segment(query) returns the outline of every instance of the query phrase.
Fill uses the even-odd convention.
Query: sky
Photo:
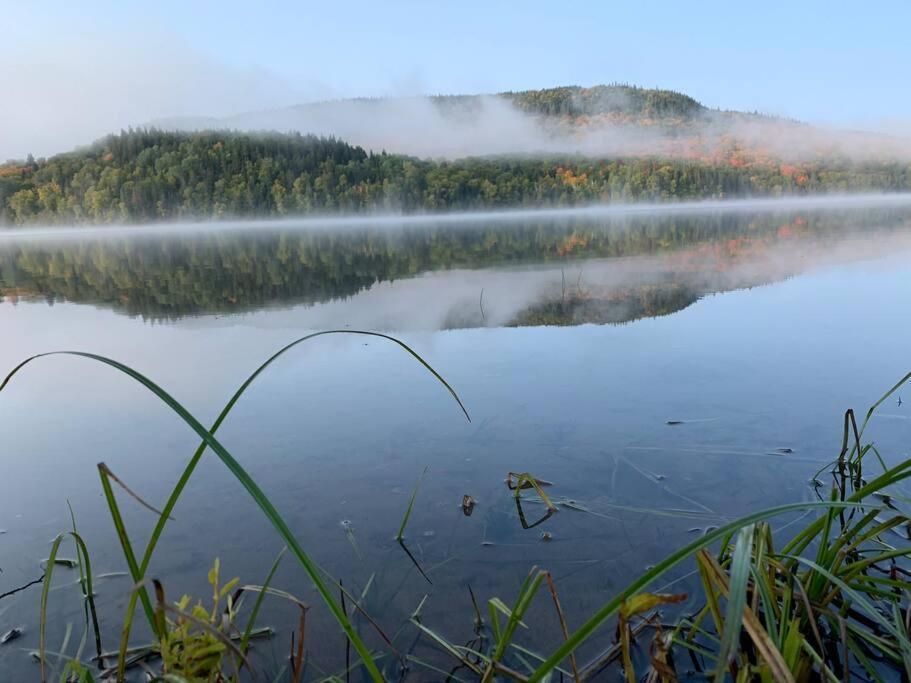
[[[382,1],[310,2],[299,0],[114,2],[101,0],[79,2],[0,0],[0,159],[57,153],[124,127],[173,116],[222,116],[316,100],[361,96],[468,93],[618,82],[683,91],[710,107],[755,111],[833,125],[911,132],[911,55],[907,35],[911,14],[911,0],[857,3],[804,1],[751,3],[666,1],[482,2]]]

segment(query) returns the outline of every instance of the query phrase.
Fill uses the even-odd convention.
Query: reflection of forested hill
[[[499,266],[666,253],[674,254],[674,272],[699,272],[708,257],[721,264],[785,240],[835,236],[863,221],[901,227],[906,221],[904,213],[883,210],[872,213],[785,215],[723,214],[652,219],[628,218],[594,224],[582,222],[536,222],[515,226],[425,226],[420,228],[334,232],[274,231],[205,233],[194,236],[169,236],[0,243],[0,296],[95,304],[149,319],[172,319],[195,314],[247,311],[269,305],[311,304],[349,297],[377,283],[411,277],[423,272],[454,268],[471,269]],[[622,307],[605,303],[620,295],[589,290],[586,298],[571,299],[573,322],[609,322],[673,311],[710,288],[657,287],[651,282],[621,295],[627,300]],[[553,301],[518,318],[517,324],[545,323],[567,318],[566,295],[560,294],[560,309],[553,309]]]
[[[651,317],[658,317],[679,311],[694,303],[704,294],[715,290],[703,290],[689,282],[668,282],[657,284],[642,284],[632,287],[622,287],[605,291],[574,291],[533,304],[518,314],[512,322],[511,326],[536,326],[545,325],[554,326],[621,323]]]

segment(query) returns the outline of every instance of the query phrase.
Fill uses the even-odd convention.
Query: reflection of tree
[[[581,258],[604,258],[659,253],[673,254],[679,268],[699,268],[707,252],[727,259],[786,240],[821,237],[874,220],[877,225],[905,225],[905,213],[881,210],[874,213],[796,215],[723,215],[652,218],[626,218],[594,224],[578,220],[569,222],[537,221],[511,226],[448,226],[440,224],[411,228],[317,232],[293,231],[221,232],[191,236],[121,237],[55,242],[25,241],[0,244],[0,296],[37,298],[103,305],[118,311],[151,319],[171,319],[193,314],[243,311],[270,305],[313,303],[352,296],[376,283],[414,276],[420,272],[452,268],[480,268],[504,264],[558,262]],[[577,322],[606,322],[614,319],[622,307],[626,316],[656,315],[679,308],[698,294],[680,288],[638,289],[625,295],[621,305],[593,295],[572,300],[572,319]],[[526,312],[526,325],[566,319],[566,311],[549,308]]]

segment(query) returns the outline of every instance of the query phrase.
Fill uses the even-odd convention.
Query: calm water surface
[[[98,236],[0,238],[0,370],[6,372],[32,353],[62,349],[89,350],[124,361],[165,387],[205,423],[211,423],[233,391],[260,362],[290,340],[321,329],[374,329],[394,334],[409,343],[452,383],[472,416],[469,423],[446,392],[402,350],[383,340],[345,335],[320,337],[284,356],[251,387],[222,427],[219,437],[265,490],[317,562],[358,592],[374,577],[364,605],[393,635],[425,594],[424,622],[463,643],[473,637],[469,584],[480,600],[497,595],[509,602],[532,564],[553,570],[571,626],[581,621],[640,571],[706,528],[760,507],[812,498],[811,475],[837,454],[844,408],[866,408],[911,367],[911,209],[867,208],[761,210],[641,216],[344,227],[330,231],[297,227],[119,233]],[[70,527],[68,500],[100,574],[125,570],[94,466],[102,461],[146,500],[160,506],[199,442],[158,400],[119,374],[86,360],[57,356],[29,365],[0,396],[0,594],[39,576],[53,536]],[[152,565],[170,594],[206,595],[205,571],[220,556],[224,574],[257,584],[282,546],[256,507],[215,457],[207,453],[178,505]],[[309,678],[343,667],[345,642],[301,572],[286,558],[275,583],[314,605],[308,626]],[[22,638],[0,647],[0,681],[35,675],[27,651],[37,646],[38,586],[0,600],[0,632],[24,626]],[[547,479],[562,510],[538,527],[523,530],[504,479],[511,470]],[[76,572],[61,568],[51,602],[50,649],[58,648],[72,622],[71,653],[83,630]],[[879,447],[892,461],[909,454],[911,390],[904,405],[886,404],[870,430]],[[114,648],[130,582],[116,575],[97,582],[106,647]],[[434,583],[428,584],[393,540],[416,480],[427,467],[407,533],[410,548]],[[543,651],[558,638],[556,621],[544,599],[529,618],[546,625],[525,642]],[[122,495],[127,524],[137,539],[146,540],[155,517]],[[263,670],[277,672],[288,648],[286,631],[257,650]],[[407,626],[395,643],[430,661],[445,662]],[[262,622],[287,629],[297,616],[282,604],[268,606]],[[479,501],[470,518],[459,507],[464,493]],[[606,631],[588,652],[609,644]],[[529,518],[543,510],[529,503]]]

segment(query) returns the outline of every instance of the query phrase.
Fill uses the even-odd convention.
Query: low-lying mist
[[[339,100],[251,112],[235,116],[161,119],[151,122],[158,127],[186,130],[221,128],[245,131],[292,131],[336,137],[375,152],[384,151],[428,158],[453,159],[472,156],[531,156],[565,154],[599,157],[652,156],[701,159],[738,164],[771,160],[796,163],[835,158],[863,161],[891,159],[911,161],[911,138],[897,125],[893,134],[823,127],[760,115],[714,110],[698,105],[684,116],[638,111],[616,91],[592,113],[544,114],[521,110],[507,94],[460,97],[413,97]]]
[[[581,207],[523,209],[403,215],[399,213],[337,216],[310,216],[260,220],[233,220],[198,222],[155,223],[127,225],[30,227],[0,230],[0,243],[21,241],[98,238],[172,234],[190,236],[195,234],[255,230],[355,232],[361,230],[396,230],[404,228],[468,228],[504,226],[544,220],[609,219],[629,217],[639,218],[718,214],[771,213],[795,211],[846,211],[911,207],[911,193],[868,193],[843,195],[823,195],[796,197],[691,201],[685,202],[595,204]]]

